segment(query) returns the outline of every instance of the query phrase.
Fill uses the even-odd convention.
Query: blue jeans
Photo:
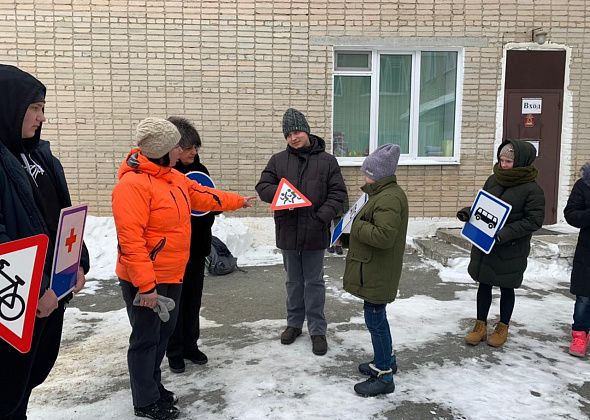
[[[572,330],[579,331],[584,331],[588,333],[590,329],[590,297],[584,296],[576,296],[576,300],[574,308],[574,312],[573,316],[574,322],[572,326]]]
[[[392,340],[390,329],[386,314],[386,304],[375,304],[365,301],[364,304],[364,312],[365,322],[371,336],[374,354],[374,363],[376,368],[380,370],[388,370],[391,368]]]

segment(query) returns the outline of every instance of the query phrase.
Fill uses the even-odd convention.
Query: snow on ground
[[[299,340],[289,347],[289,358],[275,335],[285,320],[267,319],[237,325],[253,338],[246,346],[233,346],[229,343],[208,345],[208,351],[217,356],[202,369],[174,377],[174,390],[184,398],[183,418],[224,419],[358,419],[383,418],[383,414],[406,402],[434,404],[468,419],[552,419],[556,418],[587,419],[582,407],[590,403],[572,390],[590,382],[588,360],[574,358],[567,354],[567,333],[574,301],[556,289],[569,281],[569,268],[555,262],[531,261],[525,276],[525,287],[517,290],[517,301],[507,347],[488,356],[473,352],[473,357],[429,361],[400,371],[396,377],[396,393],[384,397],[363,399],[355,396],[351,387],[360,378],[350,370],[343,370],[341,362],[351,350],[371,354],[370,337],[364,326],[361,303],[346,325],[330,324],[330,357],[316,357],[310,353],[308,340]],[[72,307],[66,313],[66,328],[60,357],[69,360],[68,364],[60,364],[47,387],[55,392],[34,394],[30,412],[30,419],[133,419],[128,388],[105,397],[113,381],[128,383],[125,353],[130,330],[125,310],[102,313],[82,312]],[[387,308],[396,352],[423,352],[426,361],[430,350],[451,334],[462,338],[475,311],[475,287],[466,272],[468,259],[457,259],[450,268],[424,261],[425,266],[436,266],[442,283],[455,283],[460,287],[452,300],[438,300],[433,296],[417,295],[397,300]],[[217,218],[213,233],[226,242],[242,266],[279,264],[281,260],[274,248],[274,229],[272,218],[227,218],[223,215]],[[92,254],[92,269],[88,277],[94,279],[85,293],[93,293],[99,281],[112,281],[117,246],[111,218],[89,217],[85,238]],[[410,224],[409,237],[433,234],[436,228],[453,222],[429,223],[414,221]],[[340,279],[328,279],[327,299],[356,300],[342,289]],[[220,327],[214,322],[203,319],[202,329]],[[498,314],[498,299],[496,293],[490,314]],[[170,382],[170,374],[164,369],[165,384]],[[218,395],[223,395],[224,405],[219,404]],[[84,339],[84,347],[73,345]]]

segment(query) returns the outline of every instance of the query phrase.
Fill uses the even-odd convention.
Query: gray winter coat
[[[327,248],[329,241],[331,220],[343,212],[343,204],[347,196],[346,189],[337,160],[332,155],[325,152],[325,143],[323,139],[314,135],[310,135],[311,146],[303,149],[294,149],[289,146],[285,150],[273,155],[262,173],[259,181],[256,186],[256,190],[263,202],[271,203],[273,199],[281,179],[285,178],[296,188],[312,202],[313,206],[297,208],[293,210],[280,210],[274,212],[276,231],[276,245],[279,249],[288,250],[319,250]]]

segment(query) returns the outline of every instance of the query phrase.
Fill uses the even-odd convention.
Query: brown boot
[[[477,320],[476,321],[472,331],[468,333],[465,337],[465,342],[470,345],[478,345],[482,341],[486,340],[487,334],[487,325],[485,321]]]
[[[488,337],[487,344],[493,347],[500,347],[506,342],[508,334],[508,325],[500,322],[496,326],[494,332]]]

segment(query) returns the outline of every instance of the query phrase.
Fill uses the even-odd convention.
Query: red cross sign
[[[65,244],[68,248],[68,251],[66,252],[70,253],[72,250],[72,246],[75,244],[77,237],[75,234],[75,232],[74,228],[71,228],[69,237],[67,238],[66,239]]]

